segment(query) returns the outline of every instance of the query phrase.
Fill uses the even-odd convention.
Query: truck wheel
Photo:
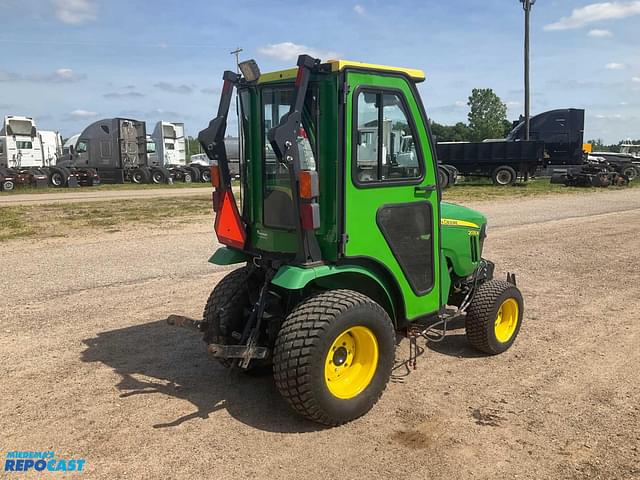
[[[151,173],[151,179],[154,184],[161,184],[166,182],[167,178],[163,170],[157,169],[153,169]]]
[[[183,174],[183,182],[186,183],[192,183],[192,173],[189,171],[188,171]]]
[[[61,167],[53,167],[50,174],[49,179],[49,183],[54,187],[60,188],[65,186],[69,177],[69,172]]]
[[[313,296],[299,304],[285,319],[276,339],[273,358],[275,383],[281,394],[296,411],[308,419],[330,426],[339,425],[359,417],[369,411],[379,399],[390,377],[395,355],[395,332],[391,321],[385,310],[367,296],[351,290],[332,290]]]
[[[207,183],[211,181],[211,177],[210,170],[211,169],[205,168],[201,170],[201,180],[203,183]]]
[[[491,280],[481,285],[476,292],[467,312],[465,323],[466,335],[470,344],[477,349],[489,354],[497,354],[506,351],[514,342],[519,332],[522,321],[524,304],[522,296],[518,288],[513,284],[500,280]]]
[[[628,166],[622,171],[623,175],[627,177],[629,181],[631,181],[635,179],[639,174],[639,173],[638,169],[634,166]]]
[[[242,332],[244,317],[244,309],[250,305],[247,284],[250,272],[246,266],[228,273],[215,287],[208,298],[203,315],[204,322],[208,325],[205,334],[205,343],[234,344],[239,343],[232,337],[233,331]],[[217,359],[228,368],[232,363],[227,359]]]
[[[150,177],[150,172],[148,169],[140,168],[136,168],[131,175],[131,181],[136,184],[144,184],[149,183]]]
[[[199,168],[193,167],[187,167],[187,168],[191,173],[192,181],[195,182],[200,182],[200,177],[201,177]]]
[[[438,183],[441,189],[446,189],[449,185],[449,176],[446,171],[441,168],[438,168]]]
[[[11,180],[3,180],[2,183],[2,187],[0,190],[1,191],[10,191],[14,190],[15,186],[15,183]]]
[[[505,186],[512,185],[516,182],[517,176],[516,171],[512,167],[508,166],[499,166],[493,173],[492,178],[495,185],[501,186]]]

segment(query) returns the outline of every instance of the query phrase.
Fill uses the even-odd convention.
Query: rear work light
[[[320,226],[320,210],[317,201],[319,194],[319,184],[317,171],[301,170],[298,175],[299,185],[299,196],[302,201],[300,207],[301,226],[305,230],[317,230]]]

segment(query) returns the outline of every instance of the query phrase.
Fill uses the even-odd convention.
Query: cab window
[[[355,146],[353,153],[355,166],[354,179],[357,184],[370,184],[378,182],[396,182],[404,180],[415,180],[422,176],[422,163],[416,143],[417,135],[409,114],[407,104],[403,94],[395,91],[374,90],[364,89],[357,93],[354,127],[356,131],[354,139]]]
[[[293,101],[294,90],[290,85],[274,88],[263,88],[262,93],[263,137],[264,144],[263,157],[264,186],[263,219],[265,226],[287,229],[295,229],[296,221],[293,214],[291,184],[287,165],[279,162],[267,138],[267,134],[270,129],[278,125],[283,116],[288,113]],[[299,131],[297,137],[297,144],[301,169],[315,171],[317,154],[316,145],[317,132],[318,98],[317,91],[311,87],[307,94],[303,111],[303,127]]]
[[[83,153],[87,152],[88,148],[88,145],[86,141],[79,141],[76,148],[76,153]]]
[[[16,141],[16,147],[19,149],[32,149],[33,147],[33,145],[31,141]]]

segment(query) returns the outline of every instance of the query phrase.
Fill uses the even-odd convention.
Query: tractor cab
[[[396,330],[412,330],[428,336],[437,324],[444,335],[449,319],[467,315],[470,342],[490,354],[506,350],[516,337],[522,314],[522,301],[513,276],[508,282],[492,280],[493,264],[481,257],[486,231],[486,217],[464,207],[441,202],[434,145],[416,84],[425,80],[423,71],[339,60],[324,62],[302,54],[294,69],[262,74],[254,61],[240,63],[241,74],[226,72],[217,116],[198,137],[212,164],[211,177],[214,188],[215,231],[221,246],[209,260],[218,265],[245,264],[220,281],[210,296],[201,325],[210,354],[227,364],[246,368],[265,363],[273,366],[277,387],[297,411],[319,422],[334,425],[366,413],[384,389],[393,364]],[[224,141],[228,114],[234,90],[238,95],[241,134],[240,185],[232,185]],[[310,401],[303,400],[309,388],[315,392]],[[479,297],[484,302],[482,308],[472,303]],[[499,338],[498,325],[505,330]]]

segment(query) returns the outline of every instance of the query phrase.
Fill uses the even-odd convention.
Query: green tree
[[[459,122],[451,126],[439,124],[436,122],[431,122],[431,131],[437,142],[471,141],[471,133],[469,127],[464,122]]]
[[[482,89],[474,88],[467,102],[470,109],[468,116],[469,126],[471,133],[472,141],[480,141],[490,138],[502,138],[504,135],[504,129],[507,112],[507,107],[495,93],[490,88],[486,89]]]

